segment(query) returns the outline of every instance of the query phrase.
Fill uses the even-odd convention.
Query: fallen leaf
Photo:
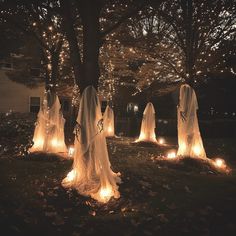
[[[160,222],[164,223],[168,223],[169,221],[165,215],[163,214],[158,214],[158,218],[160,219]]]
[[[185,186],[184,188],[187,193],[192,193],[188,186]]]
[[[89,214],[93,216],[96,216],[96,212],[94,211],[89,211]]]
[[[162,186],[164,189],[171,190],[171,189],[168,184],[163,184]]]

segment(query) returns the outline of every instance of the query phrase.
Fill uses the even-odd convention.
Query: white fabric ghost
[[[103,121],[104,133],[106,137],[113,137],[115,136],[114,125],[114,113],[112,108],[108,105],[107,106],[104,113],[103,117]]]
[[[143,141],[148,142],[157,142],[155,132],[156,125],[155,118],[155,110],[153,105],[150,101],[146,106],[146,107],[143,113],[143,117],[142,121],[140,134],[138,140],[135,141],[137,142]]]
[[[179,156],[186,156],[191,157],[206,158],[206,154],[203,145],[201,135],[199,129],[197,114],[198,104],[195,92],[193,88],[186,84],[182,84],[180,88],[179,104],[178,109],[178,142],[179,146],[177,154]]]
[[[107,202],[112,196],[119,199],[119,195],[117,183],[120,183],[120,179],[118,175],[112,171],[108,155],[106,141],[103,130],[102,117],[100,102],[96,91],[92,86],[88,86],[83,92],[80,103],[80,107],[77,119],[77,126],[75,129],[75,141],[74,145],[75,149],[74,156],[73,169],[68,173],[67,177],[63,179],[62,184],[65,187],[74,187],[81,195],[90,196],[100,202]]]
[[[37,119],[36,125],[33,138],[34,145],[30,148],[29,152],[39,152],[60,153],[67,153],[67,148],[65,144],[64,137],[64,128],[65,120],[63,117],[61,110],[61,105],[59,99],[57,95],[52,95],[49,91],[44,93],[45,95],[43,103],[40,108],[40,110],[38,114]]]

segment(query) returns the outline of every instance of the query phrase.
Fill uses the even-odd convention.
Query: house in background
[[[15,54],[11,53],[10,56],[0,60],[0,113],[14,112],[25,113],[38,113],[39,109],[44,97],[45,84],[44,83],[44,74],[42,68],[41,62],[29,56],[25,56],[24,54]],[[63,114],[66,119],[69,119],[72,115],[72,114],[76,116],[77,112],[72,106],[72,102],[73,86],[63,83],[61,83],[57,90],[57,93],[60,101]],[[104,112],[107,104],[107,95],[105,92],[104,96],[99,95],[101,103],[102,112]]]
[[[31,88],[23,84],[12,81],[8,76],[6,72],[6,69],[2,67],[0,70],[0,113],[5,113],[10,111],[14,112],[25,113],[38,113],[39,109],[44,97],[45,84],[41,81],[38,85]],[[66,117],[70,116],[72,108],[71,103],[72,97],[68,96],[69,92],[63,91],[59,91],[58,94],[64,116]]]
[[[44,85],[43,72],[42,74],[40,59],[36,58],[35,60],[31,55],[26,55],[22,52],[17,54],[11,53],[0,60],[0,113],[5,113],[10,111],[14,112],[27,113],[36,113],[39,111],[40,105],[43,100],[44,94]]]
[[[41,83],[36,87],[30,88],[23,84],[15,82],[9,79],[7,75],[6,71],[9,70],[9,66],[6,70],[3,65],[0,69],[0,113],[5,113],[10,111],[15,112],[26,113],[30,112],[35,113],[39,112],[40,104],[42,102],[44,94],[44,85],[45,84]]]

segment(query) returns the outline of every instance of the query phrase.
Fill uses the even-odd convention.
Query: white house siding
[[[9,79],[4,71],[0,69],[0,113],[7,112],[10,110],[14,111],[12,112],[17,112],[26,113],[30,111],[30,97],[40,97],[40,102],[42,101],[44,93],[44,86],[42,85],[36,88],[31,89],[22,84],[14,82]]]

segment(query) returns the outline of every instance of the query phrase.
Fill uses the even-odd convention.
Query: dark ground
[[[160,158],[170,149],[176,148],[176,139],[166,138],[170,146],[162,147],[144,144],[132,144],[133,139],[123,138],[108,140],[109,154],[113,170],[121,173],[123,183],[120,186],[121,199],[112,200],[107,204],[99,204],[89,198],[82,197],[73,190],[67,190],[61,187],[61,180],[66,176],[72,165],[72,160],[64,160],[52,155],[45,155],[24,156],[29,142],[32,138],[33,122],[27,118],[15,116],[15,119],[2,116],[0,126],[0,235],[6,236],[23,235],[69,235],[77,236],[90,235],[195,235],[213,235],[236,236],[236,143],[235,139],[205,139],[204,143],[209,157],[223,157],[232,169],[231,173],[227,175],[218,173],[206,165],[186,159],[178,163],[165,161]]]
[[[216,153],[227,158],[233,169],[231,175],[217,174],[206,169],[202,169],[187,162],[181,165],[172,165],[165,161],[154,160],[157,156],[166,152],[166,150],[174,147],[157,147],[150,145],[142,145],[132,144],[130,139],[108,139],[110,157],[113,170],[121,172],[123,182],[120,186],[121,198],[117,200],[112,200],[106,205],[99,204],[89,198],[82,197],[72,190],[66,190],[61,187],[60,183],[70,168],[72,163],[68,160],[61,160],[54,156],[41,155],[22,158],[12,158],[5,156],[0,159],[1,187],[0,203],[1,227],[1,235],[139,235],[236,235],[236,175],[234,170],[235,164],[234,160],[235,147],[232,140],[206,140],[208,153],[212,155]],[[170,138],[169,143],[175,143]]]

